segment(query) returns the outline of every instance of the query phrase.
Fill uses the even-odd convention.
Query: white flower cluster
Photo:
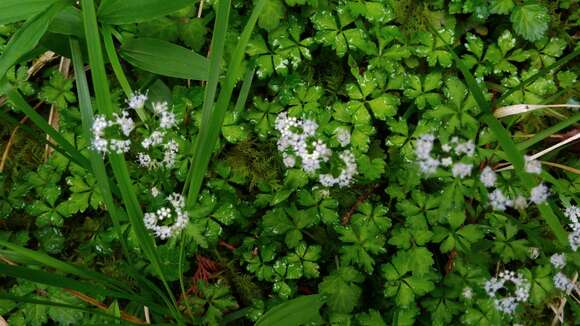
[[[183,196],[174,192],[173,194],[167,197],[167,199],[170,203],[172,208],[164,207],[159,209],[155,212],[144,213],[144,223],[146,228],[154,232],[155,236],[163,240],[164,240],[177,234],[185,228],[189,220],[187,212],[184,210],[185,204]],[[159,224],[172,219],[173,216],[174,223],[171,225]]]
[[[291,168],[297,166],[299,162],[302,169],[309,174],[313,174],[321,168],[323,163],[329,162],[333,154],[332,150],[321,140],[315,138],[318,125],[315,121],[308,119],[300,119],[288,116],[287,112],[282,112],[277,117],[275,123],[275,128],[281,135],[277,143],[278,150],[282,152],[283,162],[286,167]],[[324,187],[331,187],[337,185],[341,187],[349,186],[358,172],[354,154],[349,150],[344,150],[339,154],[339,158],[343,161],[345,166],[339,175],[335,177],[331,174],[320,174],[319,181]],[[349,145],[351,136],[347,129],[341,128],[337,130],[337,139],[343,148]]]
[[[93,136],[92,145],[95,150],[103,154],[106,154],[112,152],[120,154],[128,152],[130,148],[131,143],[129,139],[113,138],[108,138],[106,134],[108,130],[117,127],[116,133],[128,137],[135,127],[135,122],[129,117],[129,111],[123,110],[120,115],[116,113],[113,115],[113,119],[109,120],[102,115],[96,115],[91,129]],[[111,131],[111,133],[115,133],[115,131]]]
[[[467,286],[463,288],[462,292],[462,296],[467,300],[471,300],[473,297],[474,293],[472,288],[468,286]]]
[[[511,199],[507,196],[499,188],[495,188],[489,195],[490,204],[494,210],[504,211],[509,207],[513,207],[516,209],[525,209],[528,205],[528,200],[523,195],[518,195],[515,199]],[[549,196],[549,190],[547,186],[542,183],[532,189],[529,200],[530,201],[536,204],[540,204],[546,201]],[[485,187],[489,188],[493,188],[495,185],[498,177],[491,167],[487,166],[481,171],[480,180]]]
[[[557,269],[561,269],[565,267],[566,265],[566,256],[563,252],[562,254],[555,254],[551,256],[550,261],[553,266]]]
[[[130,98],[126,101],[129,108],[136,110],[141,109],[143,109],[148,98],[147,94],[142,94],[139,92],[137,92],[133,94],[131,98]]]
[[[151,150],[156,147],[161,147],[163,154],[163,158],[159,160],[152,157],[150,153],[144,152],[138,152],[138,162],[141,166],[149,169],[162,168],[170,169],[174,167],[179,149],[179,145],[174,139],[170,139],[168,132],[171,129],[176,126],[176,118],[174,113],[170,111],[167,102],[154,102],[152,106],[154,113],[159,119],[159,129],[154,131],[140,143],[145,150]]]
[[[140,143],[145,150],[150,150],[157,146],[163,148],[163,158],[160,160],[155,160],[149,153],[143,152],[138,153],[138,161],[141,166],[148,168],[157,168],[161,167],[170,168],[174,167],[179,147],[178,143],[174,140],[169,138],[168,131],[172,128],[176,126],[176,118],[174,113],[170,111],[166,102],[158,102],[152,104],[154,114],[158,117],[159,129],[154,131]],[[109,120],[100,114],[96,116],[92,126],[93,139],[92,144],[95,149],[104,154],[111,152],[120,153],[125,153],[130,150],[131,142],[128,138],[135,128],[135,123],[131,117],[128,110],[124,110],[119,114],[113,114],[113,119]],[[137,92],[132,97],[127,100],[128,109],[143,109],[148,99],[147,95]],[[124,139],[109,138],[107,134],[107,130],[117,126],[116,134],[128,137]],[[115,133],[115,131],[110,131],[110,133]]]
[[[537,160],[531,159],[530,157],[526,156],[525,157],[525,168],[526,172],[533,174],[541,174],[542,171],[541,162]]]
[[[553,278],[554,286],[567,294],[570,294],[572,290],[576,289],[577,287],[576,283],[565,275],[565,274],[560,271],[566,266],[566,257],[564,253],[560,254],[554,254],[550,259],[551,264],[553,265],[556,270],[559,270],[557,274],[555,274]]]
[[[345,187],[351,184],[354,178],[357,173],[357,167],[353,153],[349,150],[345,150],[338,155],[344,161],[345,167],[341,172],[338,177],[335,177],[331,174],[321,174],[319,178],[319,182],[326,187],[331,187],[337,185],[340,187]]]
[[[573,205],[565,209],[564,214],[570,221],[569,227],[573,230],[570,233],[568,239],[569,239],[569,243],[573,251],[577,251],[580,246],[580,207],[578,207]]]
[[[558,272],[553,278],[554,286],[567,294],[570,294],[573,290],[577,288],[577,286],[575,282],[567,277],[566,275],[561,272]]]
[[[510,271],[504,271],[499,273],[499,277],[494,277],[484,283],[484,288],[488,296],[493,299],[496,309],[501,312],[508,314],[513,314],[519,303],[528,301],[531,286],[528,280],[521,274]],[[498,295],[498,290],[504,289],[508,294],[500,298]],[[508,287],[510,282],[513,286]]]
[[[461,142],[458,137],[453,137],[449,143],[441,145],[441,150],[446,153],[445,157],[441,158],[434,156],[433,152],[435,141],[435,136],[431,134],[425,134],[418,138],[416,142],[415,153],[417,157],[417,162],[422,173],[429,175],[435,173],[439,167],[447,167],[451,166],[451,172],[453,176],[463,179],[471,175],[473,167],[473,165],[464,163],[459,161],[462,156],[473,157],[475,150],[475,144],[470,140],[465,142]],[[454,164],[453,155],[455,155],[457,160]]]

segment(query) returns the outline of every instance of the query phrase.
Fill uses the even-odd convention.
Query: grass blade
[[[64,273],[71,274],[84,279],[96,281],[108,287],[110,286],[120,292],[128,293],[132,293],[131,289],[125,283],[98,273],[88,270],[80,268],[57,259],[43,253],[32,250],[16,245],[4,240],[0,240],[0,246],[6,247],[14,252],[19,256],[34,261],[43,265],[60,271]]]
[[[70,44],[74,71],[81,115],[83,134],[87,140],[91,140],[91,134],[90,130],[94,119],[88,84],[84,70],[81,48],[78,40],[71,39]],[[125,237],[122,232],[120,225],[119,212],[119,208],[115,205],[104,162],[99,154],[91,149],[89,154],[91,170],[95,176],[104,201],[107,209],[111,217],[113,224],[121,243],[124,255],[131,261],[131,256],[128,251]]]
[[[27,53],[33,50],[47,30],[49,25],[52,20],[68,3],[62,1],[58,1],[50,6],[47,10],[41,12],[27,20],[25,24],[15,32],[6,46],[0,59],[0,80],[4,77],[9,68],[16,64],[19,59]]]
[[[556,133],[580,121],[580,113],[577,113],[562,121],[553,126],[547,128],[534,135],[534,136],[527,140],[522,142],[517,145],[518,149],[524,150],[534,145],[547,138],[551,135]]]
[[[128,216],[140,246],[153,268],[159,276],[173,304],[172,313],[177,320],[181,320],[182,318],[178,311],[172,291],[167,282],[161,267],[160,259],[156,251],[155,244],[144,225],[143,218],[143,214],[128,171],[127,165],[123,156],[118,154],[111,154],[109,157],[112,169],[120,191],[122,199],[126,207]],[[96,103],[98,110],[109,117],[114,113],[111,96],[107,80],[98,28],[94,3],[92,0],[82,0],[81,2],[85,33],[85,37],[87,41],[89,56],[89,60],[92,70],[92,78],[95,91]]]
[[[266,2],[265,0],[260,0],[254,9],[241,35],[230,61],[229,69],[215,106],[212,110],[213,99],[215,95],[215,86],[217,87],[217,76],[219,73],[219,66],[214,67],[214,58],[212,53],[210,72],[210,78],[206,90],[206,96],[204,101],[200,131],[197,137],[195,145],[195,151],[192,160],[192,165],[187,179],[190,179],[187,198],[187,203],[194,205],[200,190],[202,182],[206,172],[209,161],[221,130],[221,126],[231,99],[232,93],[236,83],[236,79],[239,74],[246,47],[258,18]],[[218,9],[218,19],[222,12]],[[210,84],[215,77],[215,85]],[[216,45],[220,46],[218,38]],[[217,57],[215,61],[221,61]]]
[[[24,296],[16,296],[0,293],[0,300],[8,300],[16,302],[27,303],[38,305],[42,305],[49,306],[72,309],[86,312],[90,314],[97,314],[117,321],[124,322],[121,318],[108,314],[102,310],[92,309],[56,302],[51,301],[47,300],[40,300],[34,299]]]
[[[127,98],[130,98],[133,94],[131,87],[127,78],[123,70],[118,57],[116,51],[113,41],[112,27],[108,26],[104,26],[102,30],[103,37],[105,49],[108,58],[114,73],[117,79]],[[135,110],[142,121],[146,121],[147,117],[146,113],[143,108],[139,108]]]
[[[17,109],[21,111],[40,129],[51,137],[71,158],[73,162],[86,169],[90,169],[90,164],[87,158],[82,155],[78,150],[57,131],[39,114],[30,106],[20,94],[18,90],[14,88],[10,88],[6,93],[7,98],[12,102]]]
[[[502,103],[504,100],[516,91],[520,89],[524,89],[528,85],[532,83],[539,78],[548,74],[557,68],[569,62],[575,58],[580,54],[580,48],[560,59],[554,63],[542,69],[535,74],[531,77],[521,83],[517,87],[512,88],[501,96],[497,101],[498,103]]]

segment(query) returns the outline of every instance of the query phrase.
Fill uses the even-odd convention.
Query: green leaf
[[[63,74],[59,72],[55,72],[51,77],[47,85],[44,86],[41,90],[39,96],[41,99],[61,109],[65,109],[68,107],[68,103],[73,103],[77,100],[75,94],[71,91],[73,84],[73,80],[65,78]]]
[[[27,19],[35,15],[44,10],[49,6],[53,4],[59,0],[3,0],[0,4],[0,25],[4,25],[18,21]]]
[[[550,21],[550,16],[547,8],[540,4],[534,4],[532,3],[519,6],[513,11],[510,17],[514,30],[525,39],[532,42],[538,40],[543,37],[548,28],[548,25]]]
[[[347,227],[341,227],[337,228],[337,231],[340,235],[340,240],[350,245],[341,246],[341,258],[344,263],[349,264],[355,264],[364,268],[365,272],[372,273],[374,264],[374,258],[370,255],[375,255],[386,252],[384,245],[386,240],[384,236],[378,232],[378,230],[371,225],[364,225],[362,226],[355,225]]]
[[[40,40],[47,30],[49,25],[52,20],[64,7],[68,5],[64,0],[60,0],[49,6],[47,10],[41,11],[27,20],[12,36],[3,51],[3,53],[0,59],[0,80],[3,79],[8,69],[17,63],[20,58],[35,48]]]
[[[148,21],[152,19],[172,13],[189,5],[193,5],[195,1],[191,0],[173,0],[169,1],[161,0],[104,0],[99,7],[98,12],[98,20],[103,23],[110,24],[127,24]]]
[[[323,280],[319,285],[319,292],[326,297],[326,301],[332,311],[338,313],[350,313],[358,303],[362,292],[360,287],[355,284],[360,283],[363,279],[362,275],[352,267],[346,266],[348,267],[342,267],[323,279]]]
[[[208,68],[209,62],[206,58],[192,51],[185,48],[159,39],[143,38],[137,38],[126,41],[121,48],[120,55],[131,64],[141,69],[165,76],[177,78],[197,80],[207,80],[208,76]]]
[[[285,6],[281,0],[268,0],[263,8],[258,20],[258,26],[264,29],[269,32],[272,31],[278,27],[282,18],[284,17],[285,13]]]
[[[287,301],[276,306],[267,312],[256,322],[255,326],[297,326],[314,322],[320,320],[320,315],[319,310],[324,303],[323,296],[319,294],[314,295],[303,296]]]
[[[510,13],[512,10],[514,6],[513,0],[491,0],[490,7],[490,9],[491,13],[504,15]]]

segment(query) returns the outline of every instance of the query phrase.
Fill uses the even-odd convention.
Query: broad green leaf
[[[166,15],[172,13],[189,5],[193,5],[196,1],[192,0],[173,0],[169,1],[163,0],[104,0],[99,7],[98,12],[98,20],[103,23],[110,24],[128,24],[148,21],[154,18]]]
[[[44,10],[49,6],[53,4],[59,0],[2,0],[0,3],[0,25],[4,25],[18,21],[27,19],[35,15]]]
[[[268,31],[272,31],[278,27],[282,18],[284,17],[285,13],[285,6],[281,0],[268,0],[266,3],[258,20],[258,26]]]
[[[20,58],[35,48],[40,40],[47,30],[50,23],[53,19],[68,3],[63,0],[58,0],[46,10],[40,12],[26,21],[23,26],[19,28],[17,32],[13,34],[10,40],[6,46],[0,59],[0,80],[4,77],[9,68],[16,64]]]
[[[296,326],[318,321],[320,320],[320,315],[319,310],[324,303],[322,295],[316,294],[317,295],[302,296],[285,302],[274,307],[267,312],[257,321],[256,326]]]
[[[319,285],[319,292],[326,297],[326,301],[332,311],[338,313],[350,313],[358,303],[362,290],[356,283],[360,283],[364,279],[360,273],[355,269],[349,266],[346,266],[339,269],[323,279],[323,280]]]
[[[180,46],[159,39],[143,38],[136,38],[125,42],[121,47],[120,54],[123,58],[136,67],[151,72],[165,76],[177,78],[197,80],[207,80],[208,76],[208,59],[192,51]]]
[[[543,37],[548,28],[548,25],[550,21],[550,16],[547,8],[541,4],[530,3],[518,7],[513,11],[510,17],[514,30],[525,39],[532,42],[538,40]]]

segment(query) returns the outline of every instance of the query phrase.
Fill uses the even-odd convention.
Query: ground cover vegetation
[[[580,325],[580,252],[580,200],[578,46],[580,7],[577,0],[540,1],[524,0],[254,0],[1,0],[0,9],[0,325],[176,324],[181,325]]]

